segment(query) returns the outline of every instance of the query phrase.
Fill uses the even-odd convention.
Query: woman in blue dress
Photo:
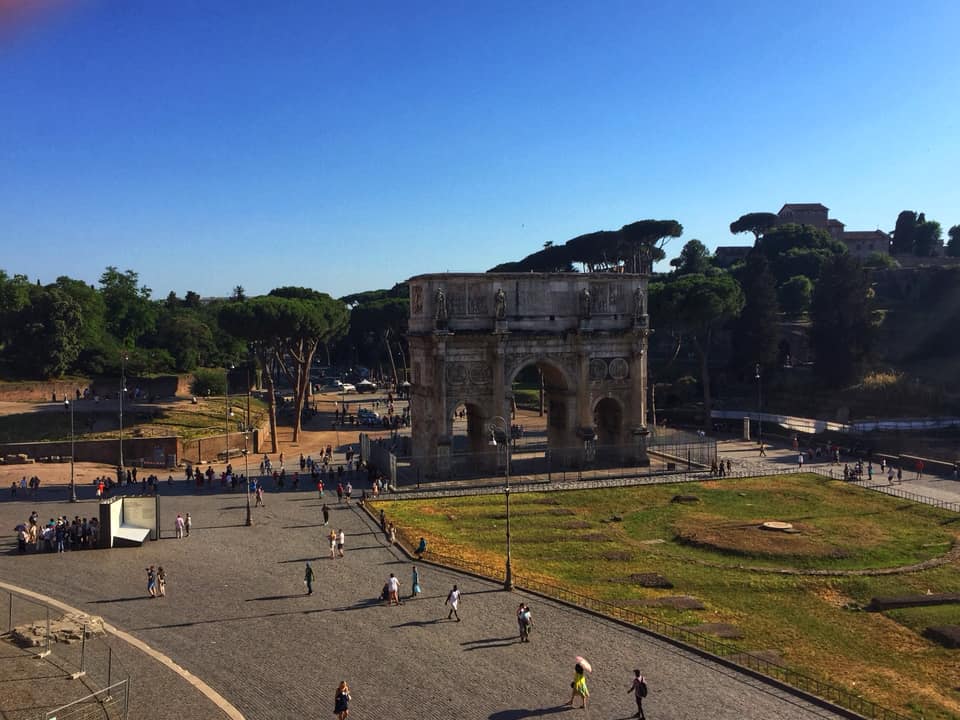
[[[421,588],[419,582],[419,573],[417,567],[413,565],[412,572],[412,584],[411,582],[412,592],[411,597],[415,597],[421,593]]]

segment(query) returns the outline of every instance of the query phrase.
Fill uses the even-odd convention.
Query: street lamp
[[[235,367],[231,364],[225,371],[225,449],[224,453],[225,459],[225,463],[229,466],[229,429],[230,419],[233,414],[230,404],[229,391],[229,372]]]
[[[74,432],[74,406],[68,399],[64,399],[64,406],[70,413],[71,452],[70,463],[70,503],[79,502],[76,494],[74,464],[75,435]]]
[[[757,432],[758,444],[762,445],[762,392],[761,369],[760,363],[756,363],[755,370],[755,377],[757,382],[758,400],[757,406],[758,410],[758,417]]]
[[[506,453],[505,478],[504,490],[506,507],[506,559],[504,589],[509,591],[513,589],[511,546],[510,517],[510,462],[511,458],[510,441],[510,425],[502,416],[496,416],[491,419],[490,430],[490,446],[497,447],[496,432],[498,428],[497,421],[503,424]]]
[[[120,430],[119,462],[121,475],[124,470],[123,439],[123,406],[124,396],[126,392],[125,371],[125,364],[128,358],[128,354],[124,351],[121,355],[121,375],[120,402],[119,418]],[[122,484],[122,477],[119,479]]]
[[[244,447],[242,451],[244,459],[244,466],[245,468],[244,479],[246,490],[246,517],[245,526],[252,526],[252,520],[250,500],[250,487],[248,461],[248,450],[246,446],[247,435],[245,432],[244,437]]]

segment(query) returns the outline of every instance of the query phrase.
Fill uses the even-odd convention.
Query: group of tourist
[[[15,499],[18,494],[18,490],[23,497],[34,497],[40,486],[40,478],[37,476],[33,476],[28,479],[24,475],[19,482],[15,480],[11,482],[11,498]]]
[[[165,596],[166,575],[163,566],[156,567],[151,565],[146,569],[147,577],[147,591],[150,598],[162,597]]]
[[[78,516],[71,520],[64,516],[49,520],[46,524],[41,524],[38,513],[34,510],[29,517],[27,523],[21,523],[14,529],[17,533],[18,552],[25,553],[31,547],[36,551],[62,552],[93,548],[97,546],[99,538],[99,522],[97,518],[82,518]]]

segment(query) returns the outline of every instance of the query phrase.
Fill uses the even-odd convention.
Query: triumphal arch
[[[524,368],[534,365],[542,372],[547,418],[547,445],[553,457],[571,466],[582,462],[597,445],[616,449],[624,461],[636,464],[645,462],[647,361],[646,352],[650,330],[647,309],[647,275],[615,273],[500,273],[420,275],[409,279],[410,297],[409,343],[411,368],[412,451],[429,474],[443,473],[453,452],[453,417],[458,408],[466,408],[468,449],[472,454],[487,451],[496,416],[511,420],[513,382]]]

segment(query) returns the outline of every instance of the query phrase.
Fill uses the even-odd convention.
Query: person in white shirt
[[[461,619],[458,613],[458,607],[461,595],[457,585],[454,585],[447,598],[444,605],[450,605],[450,610],[448,614],[448,619],[452,619],[454,615],[459,623]]]
[[[397,605],[402,604],[399,598],[399,581],[393,573],[391,573],[387,582],[388,588],[388,604],[391,605],[395,604]]]

